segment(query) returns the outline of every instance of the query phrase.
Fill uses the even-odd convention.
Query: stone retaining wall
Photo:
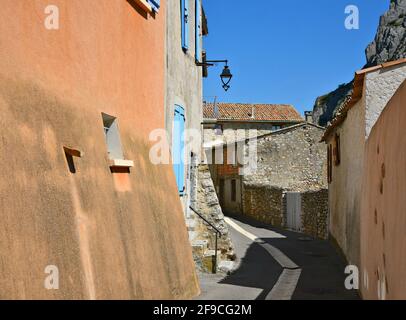
[[[282,205],[282,196],[283,190],[276,187],[252,185],[244,185],[243,196],[243,210],[244,214],[257,220],[275,226],[283,227],[284,223]]]
[[[328,189],[321,189],[323,190],[306,192],[301,194],[302,220],[302,224],[303,232],[314,237],[324,239],[328,238]]]
[[[197,206],[196,207],[197,211],[207,220],[215,226],[222,234],[221,238],[218,239],[218,250],[221,252],[219,258],[219,265],[221,261],[231,261],[235,259],[233,244],[230,237],[228,227],[224,219],[224,215],[220,206],[210,173],[208,165],[200,165],[198,169]],[[198,233],[197,238],[200,240],[207,240],[209,249],[214,250],[215,246],[215,232],[211,227],[195,214],[193,213],[196,217],[195,218],[200,227],[196,229]]]

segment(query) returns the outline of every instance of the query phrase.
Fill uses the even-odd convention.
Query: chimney
[[[215,119],[219,119],[220,115],[219,114],[219,109],[217,103],[217,97],[215,97],[214,102],[214,117]]]
[[[305,111],[305,120],[307,123],[311,123],[312,125],[313,121],[313,112],[311,111]]]

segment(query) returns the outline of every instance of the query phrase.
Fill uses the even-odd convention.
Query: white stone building
[[[397,60],[356,72],[354,82],[354,87],[352,95],[339,111],[326,130],[323,139],[328,145],[328,167],[330,222],[330,234],[344,253],[349,263],[359,265],[360,261],[360,211],[365,145],[371,130],[388,102],[406,78],[406,59]]]

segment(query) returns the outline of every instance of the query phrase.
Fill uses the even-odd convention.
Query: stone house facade
[[[285,127],[304,122],[303,118],[292,105],[262,104],[224,103],[204,103],[203,108],[204,147],[206,151],[207,160],[210,165],[211,173],[217,189],[221,205],[224,210],[230,212],[242,212],[242,200],[241,196],[242,190],[242,185],[240,182],[237,148],[234,144],[238,141],[243,141],[247,138],[271,133]],[[219,179],[220,176],[226,177],[226,179]],[[214,166],[211,164],[220,164],[220,166]],[[229,145],[233,146],[230,148],[225,148]]]
[[[285,227],[306,232],[317,237],[326,238],[328,215],[327,199],[326,148],[320,141],[325,128],[303,122],[277,129],[271,126],[266,129],[266,133],[251,138],[247,132],[246,138],[228,143],[213,142],[210,138],[211,132],[204,135],[210,140],[205,143],[207,156],[212,160],[210,167],[213,179],[223,211],[233,214],[243,214],[278,227]],[[287,211],[291,204],[287,193],[297,193],[300,204],[295,212],[289,212],[297,215],[295,226],[291,225]],[[244,158],[241,153],[248,157],[248,152],[253,152],[255,169],[247,171],[243,170]],[[260,133],[263,129],[262,124],[250,123],[247,119],[244,128],[257,128]],[[278,117],[283,117],[285,122],[289,122],[290,107],[285,115],[281,108]],[[231,137],[226,133],[219,140],[227,140]],[[319,201],[321,208],[316,209],[312,204]],[[293,117],[292,123],[300,119]],[[271,116],[276,116],[271,114],[268,121],[272,122]],[[278,118],[272,120],[277,122]],[[209,127],[207,130],[214,130]],[[228,110],[229,114],[233,112]]]
[[[165,126],[165,50],[166,4],[173,1],[157,1],[65,0],[55,1],[57,5],[48,7],[49,1],[31,0],[2,1],[0,13],[0,105],[2,129],[0,133],[0,166],[8,169],[1,172],[0,185],[0,299],[130,299],[189,299],[199,294],[199,284],[172,167],[168,164],[153,165],[149,157],[152,144],[149,133]],[[55,277],[58,269],[60,290],[48,290],[44,283],[51,271]],[[45,20],[59,11],[60,28],[49,30]]]
[[[208,33],[207,20],[204,13],[202,0],[167,1],[166,59],[166,93],[165,126],[169,148],[171,155],[178,188],[179,199],[182,205],[197,268],[203,271],[205,264],[211,272],[212,267],[211,262],[215,245],[213,234],[215,234],[198,214],[212,223],[222,231],[222,236],[218,246],[220,251],[218,265],[229,257],[233,257],[233,250],[227,227],[223,219],[220,207],[213,202],[214,198],[210,196],[210,187],[206,182],[204,175],[204,159],[202,133],[203,112],[202,107],[203,80],[204,74],[202,67],[198,65],[203,60],[203,39]]]
[[[393,95],[406,78],[406,59],[403,59],[358,71],[355,75],[353,93],[327,128],[323,138],[328,147],[328,170],[329,190],[330,232],[331,236],[342,250],[349,263],[360,266],[360,211],[362,192],[363,171],[365,160],[365,145],[372,129],[384,108]]]
[[[202,158],[202,139],[194,139],[193,143],[188,144],[184,133],[194,129],[198,134],[202,134],[202,113],[203,75],[202,68],[195,63],[201,61],[203,37],[208,34],[208,28],[205,22],[204,13],[201,0],[180,0],[178,1],[168,1],[167,8],[166,53],[166,92],[165,115],[165,126],[169,148],[175,163],[175,152],[181,153],[176,159],[178,163],[174,164],[175,173],[177,177],[179,195],[186,217],[190,214],[189,206],[196,200],[196,192],[197,180],[192,181],[191,177],[197,177],[197,168]],[[178,128],[179,122],[183,122],[182,127]]]
[[[327,238],[328,213],[327,198],[327,163],[325,146],[320,141],[323,134],[324,128],[308,123],[304,123],[286,128],[260,137],[249,139],[247,143],[247,150],[251,149],[249,144],[256,144],[257,154],[257,167],[252,173],[243,175],[241,180],[242,186],[242,213],[257,219],[275,226],[303,232],[315,237]]]

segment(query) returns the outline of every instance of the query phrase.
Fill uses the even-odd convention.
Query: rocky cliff
[[[367,62],[365,67],[369,67],[389,61],[397,60],[406,57],[406,0],[391,0],[389,9],[380,19],[377,33],[374,40],[366,49],[366,58]],[[313,110],[313,122],[325,127],[334,116],[336,111],[345,100],[346,96],[351,94],[352,90],[352,82],[341,85],[334,91],[323,96],[317,98]]]

